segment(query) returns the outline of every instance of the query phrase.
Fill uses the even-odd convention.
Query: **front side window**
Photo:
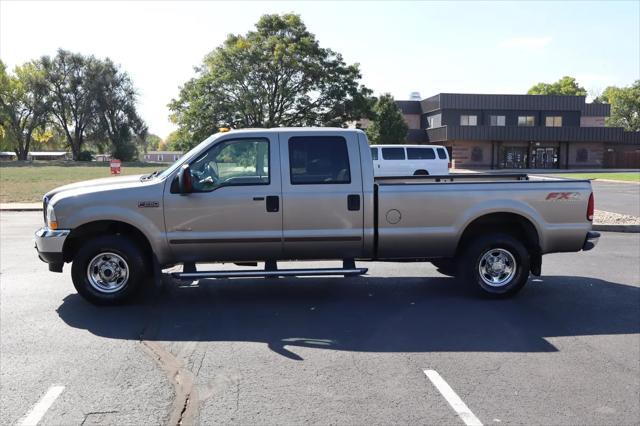
[[[476,126],[477,124],[477,116],[475,115],[461,115],[460,118],[460,125],[463,126]]]
[[[270,183],[269,152],[269,140],[261,139],[242,139],[225,141],[213,146],[204,154],[190,164],[194,192],[208,192],[222,186],[247,185],[265,185]]]
[[[505,126],[506,122],[505,117],[504,115],[491,115],[490,118],[490,125],[493,126]]]
[[[309,184],[351,184],[350,166],[346,140],[342,137],[332,136],[308,136],[306,137],[293,137],[288,140],[289,154],[290,180],[292,185]]]
[[[534,116],[519,116],[518,119],[518,126],[533,126],[535,125],[535,121]]]
[[[545,123],[546,127],[561,127],[562,125],[562,117],[560,116],[547,116],[545,120]]]
[[[378,160],[378,149],[376,148],[371,148],[371,152],[372,158],[374,161]]]
[[[435,154],[432,148],[407,148],[407,158],[411,160],[416,159],[435,159]]]
[[[405,152],[404,148],[382,148],[382,156],[384,160],[405,160]]]

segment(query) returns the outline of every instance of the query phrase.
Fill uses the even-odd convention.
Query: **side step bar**
[[[323,268],[319,269],[291,269],[269,270],[247,270],[213,271],[171,273],[172,277],[185,280],[192,279],[221,278],[252,278],[290,276],[329,276],[338,275],[353,276],[365,274],[369,270],[366,268]]]

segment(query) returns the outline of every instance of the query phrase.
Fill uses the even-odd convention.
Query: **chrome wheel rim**
[[[113,293],[118,291],[125,287],[128,281],[129,275],[129,268],[126,262],[120,255],[110,252],[103,252],[94,257],[89,263],[87,270],[87,277],[90,284],[94,289],[102,293]]]
[[[501,248],[494,248],[486,251],[481,257],[478,267],[480,277],[484,283],[492,287],[501,287],[510,283],[516,273],[517,265],[515,258],[509,251]]]

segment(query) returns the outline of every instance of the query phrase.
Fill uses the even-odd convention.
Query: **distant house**
[[[67,160],[71,159],[70,153],[63,151],[32,151],[27,154],[27,159],[30,160],[48,161],[51,160]]]
[[[170,163],[175,161],[179,159],[184,153],[180,151],[148,151],[144,156],[144,160],[148,162]]]
[[[0,161],[9,161],[14,160],[16,159],[16,155],[15,152],[9,151],[3,151],[1,152],[0,153]]]
[[[109,154],[94,154],[93,157],[94,161],[99,162],[106,162],[110,161],[111,157],[111,155]]]

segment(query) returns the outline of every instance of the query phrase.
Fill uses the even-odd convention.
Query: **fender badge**
[[[159,202],[157,201],[139,201],[138,203],[138,207],[141,208],[155,208],[159,207]]]

